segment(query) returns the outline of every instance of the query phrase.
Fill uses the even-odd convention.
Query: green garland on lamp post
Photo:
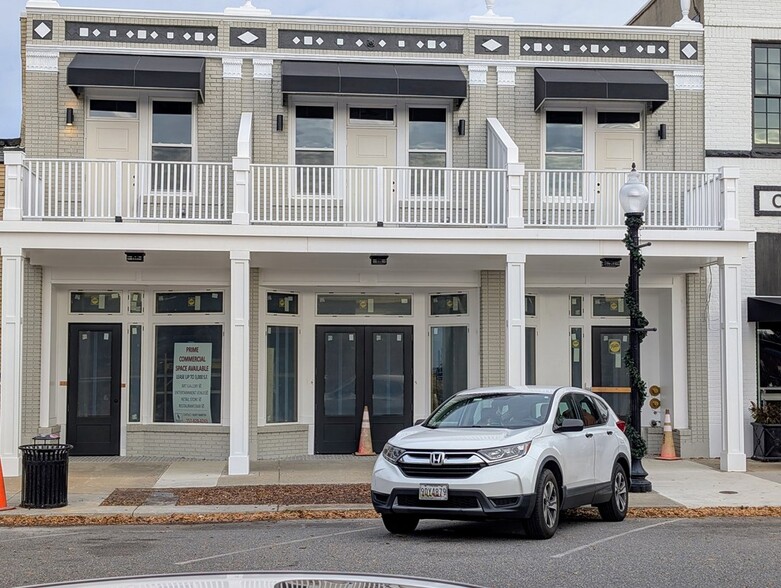
[[[627,232],[623,241],[629,253],[631,263],[636,264],[638,280],[645,266],[645,260],[641,251],[641,247],[632,239],[632,230],[638,231],[644,223],[642,216],[635,216],[626,218]],[[630,349],[623,354],[623,361],[629,375],[632,387],[638,391],[640,407],[645,404],[647,386],[636,366]],[[625,286],[624,295],[624,301],[628,309],[630,318],[638,329],[644,329],[648,326],[649,322],[645,317],[640,308],[638,302],[635,298],[630,278]],[[625,433],[630,441],[632,456],[637,459],[642,459],[647,453],[647,445],[638,430],[634,427],[634,423],[627,423]],[[647,335],[647,331],[639,330],[637,334],[639,345]]]

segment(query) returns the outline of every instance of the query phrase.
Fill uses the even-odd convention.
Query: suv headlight
[[[382,456],[388,461],[395,465],[405,452],[405,450],[396,447],[390,444],[386,444],[382,451]]]
[[[480,450],[478,453],[491,464],[517,459],[525,456],[528,452],[532,442],[525,442],[527,443],[503,447]]]

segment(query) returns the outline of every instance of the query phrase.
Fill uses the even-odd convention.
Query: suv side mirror
[[[426,420],[424,419],[419,419],[414,422],[415,427],[416,426],[421,424]]]
[[[562,423],[554,428],[554,432],[558,433],[569,432],[581,432],[584,428],[584,422],[580,419],[563,419]]]

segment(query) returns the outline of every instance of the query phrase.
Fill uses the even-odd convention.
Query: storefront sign
[[[173,400],[174,422],[181,423],[211,423],[211,399],[212,343],[175,343],[174,350]]]
[[[755,216],[781,216],[781,186],[755,186]]]

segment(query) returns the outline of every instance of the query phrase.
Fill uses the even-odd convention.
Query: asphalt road
[[[0,586],[5,587],[97,577],[208,571],[294,570],[322,570],[393,574],[445,579],[494,588],[548,587],[713,587],[781,587],[781,519],[680,519],[633,519],[613,524],[594,521],[565,521],[552,541],[531,541],[509,524],[423,522],[414,536],[400,537],[389,535],[378,520],[290,522],[191,526],[156,526],[0,529]]]

